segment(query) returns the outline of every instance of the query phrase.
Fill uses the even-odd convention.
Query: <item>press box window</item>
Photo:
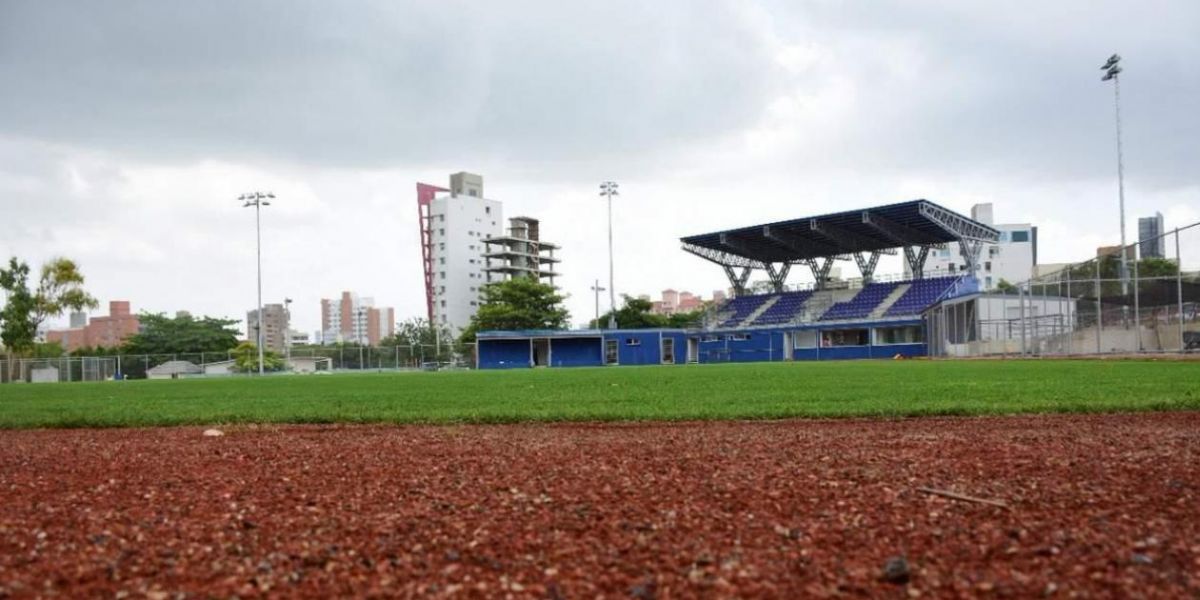
[[[625,338],[625,345],[630,346],[641,346],[641,340],[637,338]]]

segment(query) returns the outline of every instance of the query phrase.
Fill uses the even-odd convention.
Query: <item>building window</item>
[[[951,263],[948,267],[949,272],[952,273],[956,272],[956,268],[957,266],[958,265]]]
[[[750,339],[750,334],[732,334],[727,336],[728,341],[746,341]]]
[[[1029,231],[1012,231],[1011,234],[1011,241],[1015,243],[1020,242],[1029,242]]]
[[[444,265],[445,263],[445,259],[444,257],[440,257],[439,259],[439,263]]]
[[[474,292],[478,289],[477,288],[473,286],[469,288],[469,291]]]
[[[902,327],[879,328],[875,330],[875,345],[903,344],[912,344],[924,342],[920,326],[900,326]]]
[[[848,330],[831,330],[823,331],[821,343],[822,347],[856,346],[865,346],[869,344],[869,330],[865,329],[852,329]]]
[[[440,236],[444,236],[445,235],[445,231],[444,228],[439,228],[439,230],[438,231]]]
[[[485,213],[489,215],[491,214],[490,206],[486,207],[485,208]]]
[[[720,342],[720,337],[716,335],[707,335],[702,338],[701,342]]]
[[[446,278],[445,273],[443,270],[439,275],[441,279],[445,279]]]
[[[470,301],[469,305],[470,304],[472,306],[477,306],[477,302],[475,301]]]
[[[475,259],[471,258],[473,259],[469,259],[469,263],[471,264],[475,264]]]
[[[641,340],[637,338],[625,338],[625,345],[630,346],[641,346]]]
[[[792,333],[793,349],[800,349],[815,348],[818,344],[818,336],[816,330],[801,330]]]
[[[618,364],[618,344],[617,340],[605,340],[605,364],[612,365]]]
[[[439,222],[444,222],[445,219],[445,215],[443,214],[439,214],[438,216]]]
[[[990,272],[992,269],[992,265],[991,261],[986,261],[985,264],[985,271]]]

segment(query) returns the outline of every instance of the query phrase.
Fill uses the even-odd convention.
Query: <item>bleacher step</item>
[[[899,285],[869,314],[869,318],[874,319],[882,317],[892,306],[897,301],[911,288],[911,284],[905,283]]]

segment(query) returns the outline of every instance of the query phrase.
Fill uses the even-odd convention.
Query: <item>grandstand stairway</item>
[[[735,326],[743,327],[753,323],[756,319],[779,301],[781,296],[775,295],[769,297],[763,302],[752,312],[748,316]]]
[[[884,316],[887,311],[910,289],[911,284],[900,284],[887,296],[883,300],[869,315],[868,317],[872,319],[876,319]]]

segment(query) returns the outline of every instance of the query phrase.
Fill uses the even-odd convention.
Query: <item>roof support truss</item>
[[[866,225],[898,245],[905,246],[916,243],[925,244],[935,244],[939,243],[936,237],[929,234],[895,222],[882,216],[863,210],[862,217],[862,222]]]
[[[809,227],[811,231],[825,238],[840,249],[844,251],[854,251],[858,248],[864,247],[876,247],[880,244],[878,240],[863,236],[840,227],[821,222],[816,219],[809,219]],[[878,251],[887,254],[895,254],[895,249],[887,249]],[[844,241],[852,242],[852,245],[843,245]]]
[[[682,249],[687,252],[703,259],[721,266],[759,268],[763,268],[763,264],[759,261],[749,259],[739,255],[728,252],[716,250],[702,246],[684,243]]]
[[[773,228],[769,226],[763,226],[763,236],[785,247],[797,252],[828,254],[836,254],[842,252],[838,246],[812,241],[778,228]]]
[[[924,202],[919,205],[920,214],[937,224],[946,231],[960,240],[969,240],[994,243],[999,240],[999,232],[993,228],[982,224],[930,203]]]

